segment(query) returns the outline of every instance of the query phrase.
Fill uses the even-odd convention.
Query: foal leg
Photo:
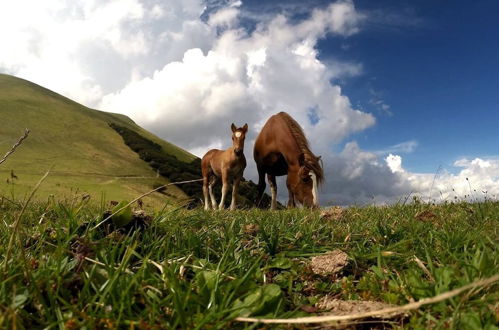
[[[267,178],[270,186],[271,192],[271,197],[272,197],[271,201],[271,205],[270,209],[274,211],[277,207],[277,190],[276,179],[274,175],[267,174]]]
[[[228,174],[226,170],[222,170],[222,191],[221,200],[219,205],[219,209],[221,210],[224,209],[224,205],[227,192],[228,188]]]
[[[210,180],[208,188],[211,199],[212,208],[215,210],[217,209],[217,205],[215,196],[213,190],[213,188],[217,181],[217,179],[216,175],[213,175]]]
[[[203,186],[204,204],[204,210],[208,210],[210,208],[208,194],[208,176],[203,176]],[[210,187],[210,192],[211,190],[211,185]]]
[[[230,208],[230,210],[235,210],[236,208],[236,201],[238,188],[241,178],[239,177],[240,178],[235,178],[233,182],[232,197]]]

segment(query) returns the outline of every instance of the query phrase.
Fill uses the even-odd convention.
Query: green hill
[[[0,74],[0,153],[1,157],[16,142],[26,127],[31,130],[29,137],[6,162],[0,165],[0,195],[9,198],[22,198],[48,169],[52,168],[51,173],[38,192],[39,198],[45,198],[52,194],[66,198],[75,198],[84,194],[90,194],[94,200],[98,200],[103,196],[108,200],[131,199],[151,189],[155,185],[167,183],[167,179],[161,176],[124,143],[123,138],[109,125],[112,124],[129,129],[159,145],[163,151],[183,162],[192,162],[196,157],[186,151],[155,136],[137,125],[130,119],[124,115],[108,113],[90,109],[56,93],[28,81],[11,76]],[[187,198],[186,194],[178,188],[172,186],[162,193],[156,193],[145,199],[146,203],[157,205],[169,200]],[[10,171],[17,177],[13,178]]]

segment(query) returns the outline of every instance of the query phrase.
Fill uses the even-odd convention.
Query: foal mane
[[[297,144],[301,151],[304,155],[305,162],[304,166],[315,173],[317,180],[318,185],[324,183],[324,176],[323,169],[316,157],[312,152],[309,147],[309,143],[301,127],[290,115],[285,112],[281,112],[277,115],[284,120],[288,127]]]

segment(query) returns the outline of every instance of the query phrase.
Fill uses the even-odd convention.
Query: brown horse
[[[258,204],[265,189],[265,177],[266,173],[270,185],[272,197],[271,210],[276,208],[277,187],[275,177],[278,176],[287,175],[287,186],[289,194],[288,207],[295,207],[298,203],[308,207],[315,207],[319,205],[317,186],[324,181],[323,169],[319,162],[320,158],[315,156],[310,150],[308,142],[300,125],[288,114],[283,111],[269,118],[256,139],[254,147],[254,157],[259,175],[258,192]]]
[[[244,146],[245,136],[249,127],[246,123],[242,128],[238,128],[233,124],[231,125],[233,146],[226,150],[212,149],[205,154],[202,159],[201,165],[203,180],[203,191],[205,203],[205,210],[209,209],[208,191],[210,196],[213,209],[217,209],[215,197],[213,191],[213,187],[217,181],[217,177],[222,179],[222,194],[219,209],[223,209],[229,182],[231,179],[233,183],[232,198],[230,208],[233,211],[236,207],[236,196],[239,183],[243,175],[244,170],[246,167],[246,160],[244,154]]]

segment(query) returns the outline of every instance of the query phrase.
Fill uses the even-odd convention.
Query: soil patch
[[[337,273],[341,271],[348,263],[348,255],[344,252],[340,250],[333,250],[323,255],[317,256],[312,258],[310,264],[312,270],[314,274],[326,276]]]

